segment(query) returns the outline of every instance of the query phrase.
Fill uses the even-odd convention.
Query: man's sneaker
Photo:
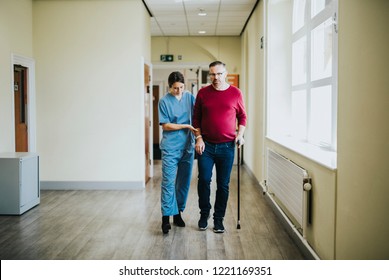
[[[200,230],[203,231],[207,229],[208,225],[209,214],[201,214],[200,220],[198,221],[198,225]]]
[[[214,227],[213,231],[216,233],[224,233],[225,229],[223,223],[223,219],[214,219]]]

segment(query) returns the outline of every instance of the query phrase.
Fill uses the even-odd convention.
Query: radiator
[[[310,214],[310,199],[311,181],[306,170],[280,154],[270,149],[267,149],[267,176],[266,185],[268,194],[274,197],[274,200],[298,230],[305,237],[306,228],[311,221]]]

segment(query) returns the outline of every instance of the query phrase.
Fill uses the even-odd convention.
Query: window
[[[337,0],[268,0],[267,10],[268,16],[267,83],[267,137],[328,166],[335,167],[336,156],[337,74]],[[322,154],[330,155],[330,162],[321,159]]]

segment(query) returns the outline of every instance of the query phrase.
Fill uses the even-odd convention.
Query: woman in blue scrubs
[[[195,99],[191,93],[185,90],[185,85],[184,76],[179,72],[173,72],[168,76],[169,91],[165,96],[160,99],[158,108],[159,110],[159,122],[163,129],[162,138],[160,145],[162,157],[161,207],[162,215],[162,231],[165,235],[171,229],[170,220],[170,216],[173,216],[173,222],[176,226],[185,227],[185,223],[182,218],[181,215],[185,208],[190,185],[194,155],[194,131],[197,131],[192,125],[192,118]]]

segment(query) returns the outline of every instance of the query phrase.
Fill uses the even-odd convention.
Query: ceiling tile
[[[153,16],[151,20],[151,36],[239,36],[243,29],[246,22],[258,0],[167,0],[143,0],[145,4]],[[205,16],[199,16],[198,14],[201,9],[208,14]],[[207,34],[199,34],[198,30],[206,30]]]

